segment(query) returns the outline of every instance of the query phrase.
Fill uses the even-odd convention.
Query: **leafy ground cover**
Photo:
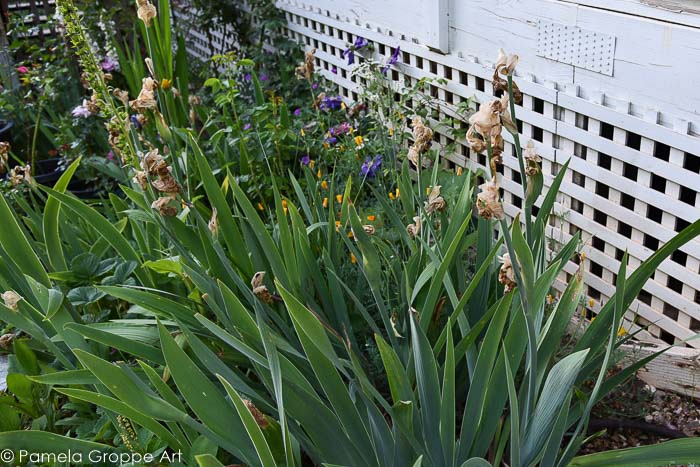
[[[433,148],[433,126],[460,127],[440,117],[423,80],[399,88],[386,73],[401,58],[398,47],[376,61],[372,44],[358,36],[343,53],[364,85],[358,103],[342,99],[315,72],[314,51],[304,53],[281,37],[275,11],[266,9],[264,35],[278,38],[274,49],[266,48],[261,38],[250,47],[213,57],[203,80],[193,72],[182,39],[173,33],[168,2],[137,1],[134,39],[116,47],[120,71],[105,69],[106,57],[97,55],[80,12],[70,0],[58,0],[59,11],[84,81],[85,99],[73,112],[76,119],[89,119],[113,155],[106,176],[118,187],[88,201],[71,194],[70,185],[85,161],[76,156],[52,186],[36,184],[27,165],[9,166],[18,157],[12,145],[3,145],[9,185],[0,202],[0,288],[3,292],[0,319],[8,325],[1,344],[11,350],[8,392],[0,396],[0,447],[13,449],[93,451],[156,456],[182,452],[181,463],[191,465],[513,465],[659,465],[697,461],[698,440],[680,439],[649,447],[582,455],[593,407],[650,359],[611,374],[620,345],[635,337],[621,328],[622,316],[660,262],[700,232],[700,222],[693,223],[632,272],[622,259],[615,295],[571,346],[561,346],[571,317],[582,309],[584,274],[579,235],[552,251],[545,230],[566,165],[545,189],[536,148],[518,137],[516,108],[521,95],[512,77],[518,58],[500,51],[493,80],[494,99],[474,110],[468,102],[461,109],[471,126],[454,132],[491,161],[486,173],[446,168],[439,157],[451,148]],[[523,209],[513,220],[504,214],[498,173],[505,157],[516,157],[522,173]],[[553,297],[552,282],[573,258],[581,265],[562,294]],[[504,133],[514,137],[516,155],[504,154]]]

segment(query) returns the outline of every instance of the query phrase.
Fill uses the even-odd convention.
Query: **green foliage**
[[[558,466],[688,460],[695,441],[577,457],[593,404],[616,386],[623,376],[606,376],[614,353],[624,341],[617,336],[623,314],[661,261],[700,233],[700,221],[689,226],[628,276],[623,258],[616,293],[567,356],[558,354],[570,318],[579,311],[583,290],[583,269],[578,269],[555,305],[545,307],[554,280],[577,253],[577,235],[552,258],[546,250],[545,226],[567,166],[540,197],[541,180],[532,175],[522,217],[500,221],[500,238],[492,239],[496,222],[473,216],[483,208],[475,199],[476,174],[443,170],[437,149],[422,153],[433,167],[414,166],[405,158],[410,100],[424,102],[419,115],[429,121],[431,100],[422,93],[425,82],[401,94],[397,103],[376,63],[362,70],[370,79],[365,97],[376,96],[366,112],[350,115],[347,109],[315,106],[314,79],[290,81],[298,51],[281,50],[287,62],[274,70],[270,62],[226,53],[216,59],[220,73],[204,81],[203,101],[187,98],[187,83],[193,82],[182,63],[182,40],[174,53],[167,2],[161,1],[152,26],[139,23],[136,44],[143,44],[155,66],[157,108],[144,110],[144,125],[114,124],[130,177],[122,177],[121,195],[90,204],[70,194],[67,188],[81,161],[76,161],[54,187],[31,187],[24,198],[16,193],[0,200],[0,289],[16,293],[21,299],[0,304],[0,316],[13,340],[13,371],[8,381],[13,398],[0,397],[0,447],[151,452],[182,452],[189,465],[270,465],[437,466],[531,465]],[[131,106],[111,99],[101,106],[105,118],[124,119]],[[78,23],[68,29],[84,63],[92,63]],[[129,87],[139,86],[146,69],[134,64],[123,69]],[[382,166],[369,175],[364,159],[383,154]],[[134,61],[140,50],[123,48],[121,60]],[[162,84],[164,79],[183,87],[179,93]],[[503,252],[510,254],[512,280],[505,259],[496,259]],[[534,202],[541,206],[537,217],[529,216]],[[630,375],[644,360],[623,371]],[[164,180],[178,187],[164,190]]]

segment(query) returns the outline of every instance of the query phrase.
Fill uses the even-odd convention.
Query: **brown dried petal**
[[[13,290],[9,290],[1,294],[0,293],[0,298],[2,298],[6,307],[12,310],[18,310],[18,302],[22,300],[22,297]]]
[[[151,21],[157,16],[157,11],[155,7],[146,0],[137,0],[138,7],[137,14],[138,18],[142,20],[145,24],[147,28],[151,26]]]
[[[176,194],[180,192],[181,188],[179,184],[172,175],[167,174],[169,175],[161,176],[156,180],[152,182],[153,187],[160,192],[165,193],[172,194]]]
[[[481,192],[477,195],[477,207],[479,216],[487,220],[496,219],[500,220],[505,218],[505,213],[500,198],[498,186],[492,182],[488,182],[480,185]]]
[[[152,203],[151,207],[158,210],[160,214],[166,217],[173,217],[177,215],[177,208],[176,208],[170,204],[174,199],[168,196],[166,197],[161,197],[156,200]]]

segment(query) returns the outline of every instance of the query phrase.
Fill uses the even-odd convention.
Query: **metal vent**
[[[537,55],[543,57],[613,77],[613,69],[615,49],[615,40],[614,36],[543,20],[538,20],[538,31]]]

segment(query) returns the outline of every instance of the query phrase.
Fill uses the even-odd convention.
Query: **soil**
[[[608,450],[655,444],[683,436],[692,437],[700,436],[700,401],[690,397],[655,389],[637,378],[633,378],[609,394],[593,408],[591,434],[604,430],[602,434],[596,437],[583,446],[578,455],[586,454]],[[624,425],[639,425],[643,429],[614,427],[619,420]]]

